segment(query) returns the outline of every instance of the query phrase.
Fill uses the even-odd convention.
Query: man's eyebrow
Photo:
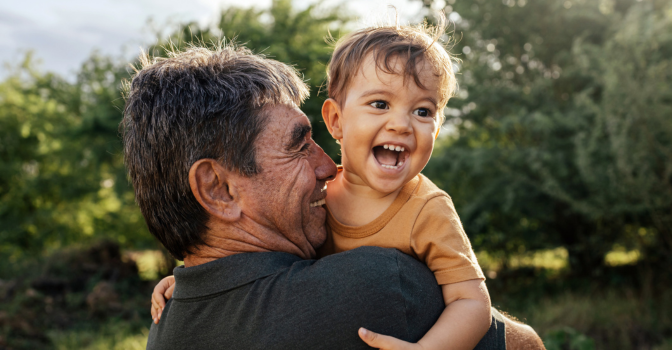
[[[312,131],[311,125],[307,124],[296,124],[294,128],[291,133],[290,139],[286,147],[287,150],[295,149],[305,141],[306,135]]]

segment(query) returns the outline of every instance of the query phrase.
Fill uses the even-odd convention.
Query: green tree
[[[605,253],[616,244],[654,247],[659,256],[671,253],[669,222],[671,213],[669,165],[672,161],[670,123],[670,57],[672,20],[669,4],[659,1],[536,1],[516,0],[467,2],[450,0],[449,6],[460,40],[452,50],[463,58],[458,77],[461,91],[449,104],[447,126],[453,133],[443,139],[443,145],[428,166],[427,173],[453,196],[476,247],[506,254],[564,245],[569,252],[572,271],[579,274],[599,272]]]
[[[121,100],[119,96],[120,80],[128,74],[110,59],[94,54],[82,67],[74,84],[50,73],[44,74],[35,69],[31,54],[0,86],[0,199],[0,238],[0,254],[16,259],[78,242],[84,242],[103,237],[114,239],[122,243],[132,240],[137,246],[152,244],[139,212],[134,204],[133,193],[126,179],[122,161],[121,144],[118,134]]]

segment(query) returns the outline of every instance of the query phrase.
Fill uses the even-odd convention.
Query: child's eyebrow
[[[290,139],[286,147],[287,150],[291,150],[298,147],[305,139],[306,135],[312,131],[312,128],[310,124],[304,124],[300,123],[295,125],[291,133]]]
[[[426,97],[422,99],[425,100],[429,102],[438,107],[438,101],[435,99],[431,97]]]
[[[363,93],[362,93],[360,97],[368,97],[368,96],[380,94],[385,95],[393,95],[393,94],[386,90],[380,89],[375,89],[377,90],[372,90],[366,91]]]
[[[373,90],[365,91],[365,92],[361,94],[360,98],[364,98],[373,95],[381,95],[394,96],[394,93],[391,92],[386,90],[380,89],[375,89],[377,90]],[[431,103],[435,106],[438,106],[438,101],[434,98],[433,98],[429,96],[421,99],[427,101]]]

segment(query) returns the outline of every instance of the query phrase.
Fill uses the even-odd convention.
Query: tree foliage
[[[657,260],[672,253],[672,106],[672,6],[662,1],[606,1],[588,0],[546,1],[506,0],[505,1],[451,1],[448,10],[458,13],[452,15],[460,40],[453,50],[463,58],[458,78],[461,91],[449,104],[447,126],[453,133],[443,139],[443,148],[438,149],[426,172],[453,196],[476,247],[505,255],[535,249],[565,246],[570,254],[570,263],[574,273],[598,273],[606,252],[618,245],[642,250],[644,259]]]
[[[120,242],[133,241],[140,244],[149,242],[142,218],[133,204],[133,194],[125,178],[118,135],[121,102],[118,90],[120,80],[128,74],[110,59],[94,54],[81,68],[74,84],[50,73],[43,74],[35,69],[31,55],[0,85],[0,188],[1,254],[17,258],[22,255],[39,253],[44,250],[89,240],[95,237],[113,237]]]

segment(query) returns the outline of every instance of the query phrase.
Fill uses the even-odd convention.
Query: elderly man
[[[129,88],[123,122],[126,162],[138,202],[150,231],[177,259],[184,260],[184,267],[175,268],[176,290],[163,311],[160,324],[152,324],[147,349],[206,349],[221,348],[244,349],[356,349],[367,348],[356,332],[361,327],[415,342],[434,324],[444,307],[440,290],[431,272],[423,265],[396,250],[366,247],[312,261],[316,250],[326,240],[324,200],[326,183],[337,173],[334,163],[311,138],[311,123],[298,107],[309,94],[306,86],[293,69],[285,64],[251,54],[248,50],[228,46],[213,51],[197,47],[151,63],[147,56]],[[482,349],[505,349],[505,339],[509,348],[542,348],[540,340],[530,328],[495,315],[491,328],[478,346]]]

